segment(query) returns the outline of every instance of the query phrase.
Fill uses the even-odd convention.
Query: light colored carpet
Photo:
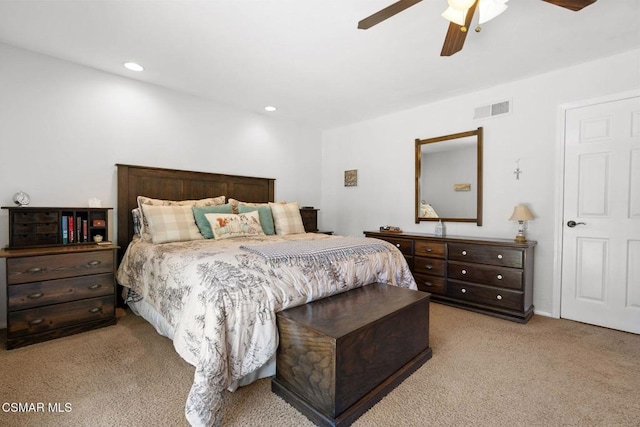
[[[568,321],[535,316],[525,325],[432,303],[430,337],[434,357],[357,421],[353,426],[640,426],[640,336]],[[143,320],[127,312],[115,326],[9,351],[0,350],[0,405],[12,402],[45,403],[45,412],[23,414],[0,411],[0,426],[185,426],[184,403],[191,384],[194,370],[176,354],[169,340],[160,336]],[[265,379],[232,393],[226,393],[224,426],[313,426],[306,418],[270,391],[270,381]],[[48,411],[48,403],[70,404],[70,412],[54,413]]]

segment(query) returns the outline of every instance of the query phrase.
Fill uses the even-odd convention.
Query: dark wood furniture
[[[272,390],[318,425],[336,426],[349,425],[430,358],[433,350],[429,347],[429,293],[380,284],[373,284],[283,311],[277,314],[280,341],[276,358],[276,375],[272,380]]]
[[[100,235],[106,240],[109,235],[109,226],[108,213],[112,208],[53,207],[1,207],[9,210],[9,249],[50,246],[86,244],[94,244],[93,240],[96,235]],[[68,231],[69,224],[73,225],[73,234]]]
[[[71,245],[51,247],[0,250],[0,258],[7,258],[6,278],[7,288],[7,349],[13,348],[77,333],[116,323],[115,310],[115,253],[118,247],[113,245],[99,245],[95,244]]]
[[[302,207],[304,208],[300,208],[300,212],[304,227],[306,232],[318,232],[317,221],[317,213],[318,209],[306,207]]]
[[[483,239],[456,237],[439,238],[432,235],[416,233],[385,233],[374,231],[364,231],[365,236],[383,239],[397,246],[405,256],[413,273],[419,289],[430,292],[433,301],[471,310],[522,323],[526,323],[533,314],[533,277],[535,240],[522,243],[504,239]]]
[[[306,232],[320,233],[329,235],[333,235],[333,231],[322,231],[318,229],[317,222],[317,213],[319,209],[308,207],[301,207],[300,210],[301,217],[303,222],[304,228]]]

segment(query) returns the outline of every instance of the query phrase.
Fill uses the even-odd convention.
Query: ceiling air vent
[[[488,105],[475,108],[474,115],[474,119],[479,119],[484,118],[493,117],[510,113],[511,109],[510,100],[506,100],[508,101],[504,101]]]

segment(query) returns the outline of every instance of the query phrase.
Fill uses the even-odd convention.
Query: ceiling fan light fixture
[[[460,26],[464,26],[465,24],[467,10],[456,9],[450,6],[441,14],[444,18]]]
[[[479,24],[481,25],[496,17],[502,13],[509,7],[505,3],[509,0],[479,0]]]

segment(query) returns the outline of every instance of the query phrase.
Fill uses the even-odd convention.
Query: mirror
[[[482,175],[483,127],[476,130],[415,141],[415,222],[427,221],[460,222],[475,222],[478,226],[482,226]]]

